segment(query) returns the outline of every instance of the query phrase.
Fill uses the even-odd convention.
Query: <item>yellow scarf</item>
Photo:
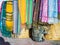
[[[8,21],[13,19],[10,18],[12,18],[12,14],[8,14],[10,13],[13,12],[13,6],[11,5],[9,5],[13,3],[11,2],[7,2],[6,8],[6,12],[10,12],[8,13],[6,13],[6,19],[7,17],[6,23],[7,29],[8,27],[10,31],[12,31],[13,23],[13,21]],[[9,17],[9,15],[10,15],[10,16]],[[8,4],[8,3],[9,3],[9,4]]]
[[[25,26],[26,20],[26,0],[18,0],[19,11],[21,19],[21,23],[22,25],[21,24],[22,28],[21,33],[18,37],[19,38],[29,38],[29,30],[25,30]]]
[[[19,8],[21,19],[21,24],[25,24],[26,22],[26,0],[21,0],[17,1],[19,2]]]

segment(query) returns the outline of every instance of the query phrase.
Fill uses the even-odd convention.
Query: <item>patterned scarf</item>
[[[12,27],[9,27],[13,25],[10,23],[12,23],[10,18],[12,17],[9,16],[7,16],[11,14],[9,13],[8,13],[6,9],[7,1],[4,1],[2,5],[2,15],[1,13],[2,17],[2,31],[1,31],[3,36],[7,37],[11,37],[12,31]],[[10,21],[11,22],[8,21],[9,19]]]

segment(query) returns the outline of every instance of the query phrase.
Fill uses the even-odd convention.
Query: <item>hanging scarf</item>
[[[49,0],[48,3],[48,18],[49,16],[48,21],[49,24],[53,24],[58,22],[57,15],[58,17],[58,13],[57,6],[58,8],[57,4],[57,0]]]
[[[19,0],[20,4],[19,3],[20,8],[19,8],[21,19],[21,23],[23,26],[26,22],[26,0]]]
[[[47,6],[48,0],[43,0],[43,5],[42,9],[43,7],[42,14],[42,22],[47,22],[48,20],[47,10]]]
[[[29,10],[30,6],[30,0],[26,0],[26,25],[28,29],[29,23],[29,14],[30,8]]]
[[[31,28],[32,21],[33,11],[33,0],[30,0],[30,6],[29,10],[30,8],[29,13],[29,28]]]
[[[27,27],[30,28],[31,28],[32,21],[33,11],[33,0],[26,0],[26,17]]]
[[[13,25],[11,24],[12,22],[11,22],[11,19],[10,19],[11,17],[10,16],[12,15],[10,13],[7,13],[8,11],[7,11],[7,1],[4,1],[2,5],[2,14],[1,15],[2,15],[2,31],[1,32],[2,32],[2,35],[6,37],[11,37],[12,32],[11,32],[12,30],[11,26]],[[10,15],[9,17],[8,15]],[[10,20],[10,21],[9,21]],[[11,22],[11,23],[10,23]]]
[[[13,14],[13,18],[14,22],[13,29],[14,34],[18,34],[18,1],[16,0],[14,1],[13,2],[13,8],[14,6],[13,10],[14,10]]]
[[[58,0],[58,17],[60,23],[60,0]]]
[[[39,25],[42,21],[42,17],[43,5],[43,0],[41,0],[40,3],[40,9],[39,20]]]
[[[21,19],[20,14],[19,12],[18,19],[18,35],[20,35],[21,29],[21,20],[20,17]]]
[[[13,29],[13,6],[12,2],[7,2],[6,7],[6,25],[9,30],[7,31],[12,31]]]
[[[30,5],[29,0],[26,0],[26,23],[28,26],[29,14],[29,3]]]
[[[19,8],[20,20],[21,18],[20,23],[20,28],[21,26],[20,30],[21,29],[20,31],[20,36],[19,34],[18,38],[29,38],[29,30],[26,29],[26,0],[18,0],[19,5],[18,3],[19,7]]]
[[[20,2],[19,1],[21,0],[18,0],[18,14],[19,12],[18,17],[18,35],[20,35],[21,31],[21,21],[20,10]]]
[[[36,27],[38,22],[39,12],[39,8],[40,0],[35,0],[34,10],[33,19],[33,26],[35,26]]]
[[[56,15],[54,15],[54,22],[57,23],[58,23],[58,0],[55,0],[55,8],[56,6],[55,10],[56,9],[54,13],[56,13]]]

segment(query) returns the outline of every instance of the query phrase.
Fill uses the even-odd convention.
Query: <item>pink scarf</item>
[[[48,20],[47,9],[48,0],[44,0],[43,2],[43,6],[42,17],[42,22],[48,22]]]

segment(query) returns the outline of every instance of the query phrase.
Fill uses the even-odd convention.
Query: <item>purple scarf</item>
[[[48,22],[48,18],[47,11],[47,5],[48,7],[47,3],[48,5],[48,0],[44,0],[43,2],[43,6],[42,17],[42,22]]]

